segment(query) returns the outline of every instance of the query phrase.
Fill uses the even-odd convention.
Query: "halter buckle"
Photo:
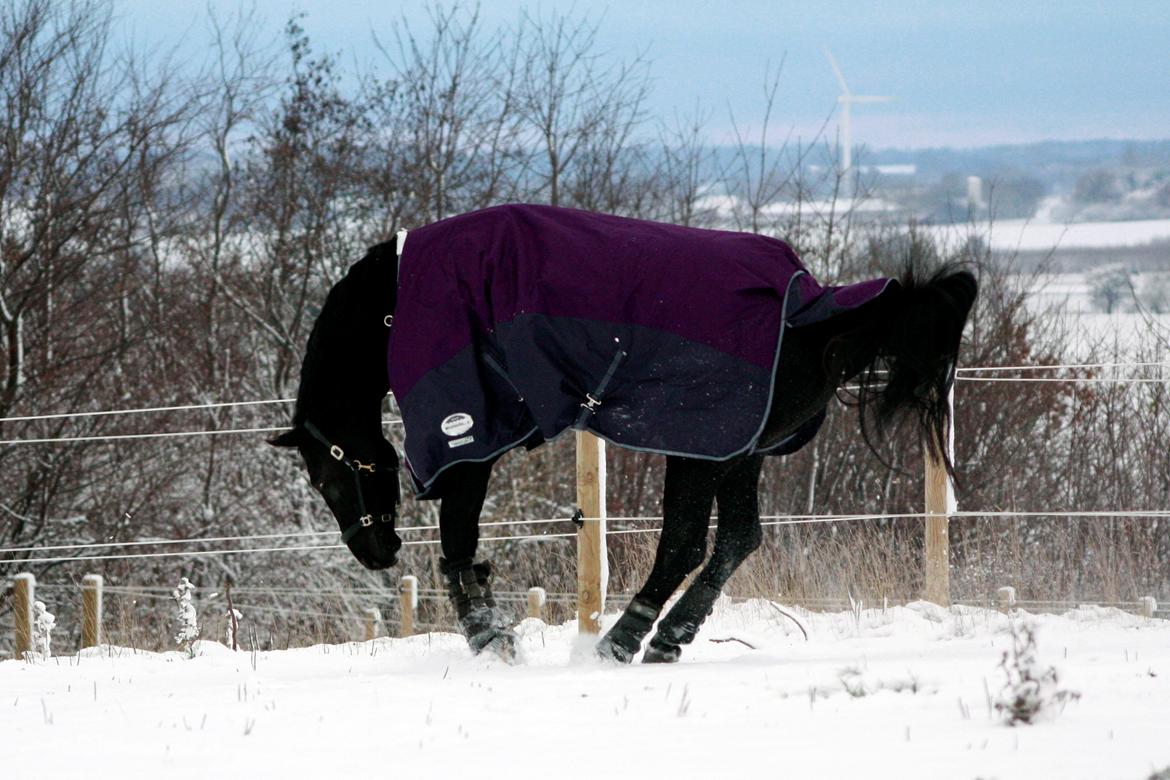
[[[586,402],[581,403],[580,406],[589,412],[594,413],[596,408],[601,405],[601,401],[593,396],[592,394],[586,393]]]
[[[365,514],[359,518],[359,522],[362,527],[370,527],[373,523],[373,517],[369,514]]]
[[[330,445],[330,454],[335,460],[342,461],[344,460],[344,452],[339,446],[335,445]]]

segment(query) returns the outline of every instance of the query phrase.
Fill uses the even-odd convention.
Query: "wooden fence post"
[[[997,603],[1000,610],[1006,612],[1013,608],[1016,602],[1016,591],[1014,587],[1008,586],[997,589]]]
[[[33,650],[32,641],[33,607],[35,599],[35,576],[31,573],[19,573],[13,577],[13,591],[15,630],[14,644],[15,658],[19,660],[23,658],[25,653]]]
[[[102,641],[102,634],[101,630],[103,606],[103,579],[101,575],[91,574],[84,576],[82,580],[82,629],[81,648],[98,647]]]
[[[604,611],[607,579],[607,557],[605,539],[605,495],[604,442],[588,432],[578,430],[576,438],[577,502],[584,516],[584,525],[578,532],[577,546],[578,556],[578,626],[580,634],[600,634],[600,618]]]
[[[547,600],[547,594],[544,588],[540,587],[531,587],[527,593],[527,617],[541,619],[543,619],[543,608]]]
[[[365,618],[364,622],[365,628],[365,641],[369,642],[377,638],[378,626],[382,619],[380,611],[376,608],[370,608],[365,611]]]
[[[399,590],[401,619],[399,637],[407,637],[414,634],[414,614],[418,604],[418,596],[417,577],[410,575],[401,576]]]
[[[924,548],[925,600],[944,606],[950,606],[949,573],[949,514],[955,510],[953,487],[946,471],[943,459],[932,455],[929,447],[924,445],[925,479],[925,543]],[[953,439],[954,391],[953,385],[947,400],[950,407],[949,426],[946,436],[946,448],[953,458]]]
[[[1155,598],[1151,596],[1146,596],[1139,599],[1141,605],[1140,614],[1150,618],[1154,617],[1157,610],[1157,602]]]

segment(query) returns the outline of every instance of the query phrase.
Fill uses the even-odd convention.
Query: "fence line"
[[[274,588],[259,586],[232,586],[233,594],[249,596],[311,596],[321,599],[362,597],[389,598],[397,594],[397,589],[392,587],[380,588],[355,588],[343,590],[332,590],[309,588]],[[141,586],[105,585],[105,592],[153,599],[170,600],[173,588],[166,586]],[[493,590],[493,596],[511,601],[524,600],[529,591]],[[417,588],[419,598],[448,598],[447,590],[439,588]],[[193,588],[196,593],[212,594],[201,597],[207,601],[224,591],[222,587],[203,586]],[[545,592],[549,600],[568,601],[576,599],[576,593],[564,592]],[[77,585],[55,584],[39,584],[38,590],[56,590],[75,589]],[[622,598],[617,593],[614,598]]]
[[[1170,367],[1170,361],[1154,361],[1152,362],[1114,362],[1069,364],[1041,365],[993,366],[963,366],[956,369],[956,374],[989,372],[998,371],[1009,371],[1079,370],[1124,367]]]
[[[194,411],[211,409],[295,403],[295,397],[256,400],[196,403],[132,408],[58,413],[4,417],[0,418],[0,423],[80,418],[102,416],[113,416],[184,411]],[[1170,361],[1111,362],[1037,365],[979,366],[963,366],[956,369],[957,375],[1005,371],[1045,371],[1099,369],[1125,367],[1170,367]]]
[[[162,432],[81,436],[6,439],[0,441],[0,445],[11,444],[33,444],[79,442],[95,442],[160,438],[170,438],[184,436],[212,436],[219,435],[280,432],[288,430],[288,424],[274,427],[265,427]],[[401,420],[394,419],[382,421],[383,426],[402,425]]]
[[[201,404],[187,404],[181,405],[75,412],[38,415],[16,416],[0,418],[0,423],[7,422],[17,422],[90,417],[127,415],[163,412],[182,411],[291,403],[295,403],[296,398],[225,402],[212,402]]]
[[[1170,384],[1170,379],[1137,378],[1069,377],[1064,378],[1054,377],[974,377],[958,376],[956,381],[973,382],[1043,383],[1090,384]]]
[[[55,563],[75,561],[115,560],[143,558],[195,557],[231,554],[310,551],[344,549],[344,544],[310,545],[121,554],[109,555],[14,558],[0,560],[0,565],[11,564]],[[1153,519],[1170,518],[1170,510],[1077,510],[1061,511],[967,510],[949,513],[950,518],[1041,518],[1046,517],[1075,519],[1108,518]],[[796,515],[761,515],[761,527],[773,527],[859,521],[917,519],[929,518],[929,512],[909,513]],[[335,535],[336,531],[323,532],[307,532],[184,540],[141,541],[122,543],[103,543],[92,545],[61,545],[53,547],[0,549],[0,553],[56,549],[82,549],[90,547],[196,543],[224,540],[242,540],[312,535]],[[484,536],[480,542],[561,540],[577,537],[577,532]],[[485,523],[480,527],[525,524],[559,523],[570,522],[569,517],[528,521],[503,521],[496,523]],[[609,529],[607,535],[631,535],[662,532],[662,527]],[[607,521],[663,520],[662,516],[607,517]],[[438,538],[403,541],[403,546],[423,546],[439,544]],[[436,530],[438,526],[415,526],[397,530]],[[717,530],[717,524],[709,524],[707,530]]]
[[[287,426],[279,427],[263,427],[194,431],[159,432],[149,433],[99,435],[85,436],[8,439],[0,440],[0,445],[21,444],[33,444],[79,442],[94,442],[149,439],[158,438],[170,438],[184,436],[205,436],[258,433],[270,433],[287,430]]]
[[[1158,518],[1170,516],[1170,510],[1038,512],[952,512],[948,480],[936,458],[927,458],[926,469],[926,513],[847,515],[766,516],[761,523],[768,526],[905,518],[926,519],[925,565],[927,598],[940,604],[949,604],[949,556],[946,527],[950,517],[1103,517]],[[586,435],[578,436],[577,467],[578,505],[586,509],[584,530],[573,533],[520,534],[484,537],[481,542],[578,540],[579,616],[582,631],[597,632],[597,625],[585,625],[594,597],[604,592],[604,581],[599,580],[605,558],[605,525],[604,490],[599,463],[604,461],[603,451],[582,446],[596,440]],[[1118,367],[1166,367],[1169,363],[1133,363],[974,367],[959,371],[963,381],[1099,383],[1120,384],[1170,384],[1165,380],[1146,377],[1024,377],[976,376],[982,373],[1002,371],[1042,371]],[[345,545],[327,544],[94,555],[41,557],[0,560],[0,564],[29,564],[145,558],[196,557],[255,553],[300,552],[343,549]],[[236,434],[269,433],[286,429],[263,427],[0,440],[0,445],[131,440]],[[250,405],[254,403],[287,403],[288,398],[264,402],[231,402],[84,413],[8,418],[9,422],[168,411]],[[402,591],[403,632],[409,632],[406,603],[417,599],[415,578],[407,577],[411,584]],[[206,544],[209,540],[145,540],[141,544]],[[608,531],[613,535],[661,532],[662,528],[633,528]],[[417,539],[403,543],[410,546],[440,544],[438,539]],[[509,521],[498,525],[539,524],[564,520]],[[663,519],[659,517],[609,518],[613,521]],[[605,605],[601,601],[588,619],[593,622]],[[102,549],[106,543],[101,544],[67,549]],[[293,534],[272,534],[263,538],[292,538]],[[401,420],[386,420],[383,425],[401,424]],[[109,547],[136,545],[109,543]],[[39,548],[19,548],[26,553]],[[321,535],[317,531],[298,535]]]
[[[310,608],[276,603],[264,604],[226,600],[210,604],[217,591],[203,601],[201,611],[205,631],[212,616],[225,617],[224,609],[233,608],[232,627],[239,612],[247,615],[258,625],[264,625],[264,615],[270,615],[269,622],[279,619],[287,621],[315,618],[363,625],[366,642],[378,637],[378,626],[396,625],[399,638],[434,629],[450,632],[453,626],[416,622],[420,599],[439,600],[448,598],[446,590],[438,588],[418,589],[416,576],[403,575],[397,588],[308,589],[245,586],[235,589],[238,595],[263,595],[288,597],[314,595],[325,608],[310,604]],[[78,586],[75,582],[70,589],[77,598],[58,596],[52,604],[80,603],[81,648],[103,645],[103,594],[132,601],[137,611],[155,606],[138,605],[140,600],[163,603],[172,599],[164,586],[105,585],[102,576],[86,575]],[[1006,612],[1028,607],[1034,610],[1087,606],[1118,608],[1152,619],[1166,614],[1152,595],[1133,600],[1018,600],[1013,586],[997,588],[994,597],[959,602]],[[32,649],[32,607],[37,583],[33,574],[26,572],[14,576],[14,608],[13,632],[17,657]],[[580,594],[547,593],[542,587],[533,587],[525,591],[501,590],[495,594],[499,603],[525,604],[527,616],[544,620],[544,606],[549,603],[579,604]],[[848,598],[803,598],[792,601],[808,612],[850,609],[855,615],[864,609],[864,602]],[[398,601],[398,619],[382,617],[381,610],[370,604],[390,605]],[[628,592],[612,594],[614,604],[624,604],[634,596]],[[41,589],[58,592],[70,586],[46,583]],[[343,600],[335,611],[329,611],[333,597]],[[880,600],[882,610],[891,606],[888,597]],[[743,601],[745,597],[728,594],[728,599]],[[776,595],[787,603],[791,596]],[[214,588],[202,587],[195,590],[205,592]],[[878,609],[876,598],[869,609]],[[905,603],[899,598],[893,606]],[[182,644],[182,636],[174,640]]]
[[[1143,603],[1141,599],[1113,600],[1086,597],[1075,599],[1015,599],[1011,603],[1016,606],[1089,606],[1127,608],[1141,607]],[[322,598],[336,597],[341,598],[363,597],[383,598],[390,602],[397,593],[395,587],[382,590],[356,589],[343,591],[306,589],[281,590],[270,595],[301,595]],[[166,601],[173,600],[169,594],[172,589],[166,586],[118,586],[106,585],[103,591],[108,594]],[[791,606],[818,607],[850,607],[850,599],[845,597],[795,598]],[[527,597],[528,591],[505,591],[492,592],[500,601],[521,602]],[[236,608],[260,609],[301,614],[309,614],[295,607],[263,606],[235,603]],[[435,588],[418,588],[419,599],[448,599],[447,590]],[[996,603],[996,598],[990,594],[986,599],[960,599],[952,603],[967,606],[984,606]],[[578,595],[574,592],[545,592],[549,601],[573,602]],[[80,585],[37,583],[37,590],[77,590]],[[266,595],[267,589],[261,588],[233,587],[233,592],[250,595]],[[739,596],[728,593],[728,598],[738,601],[769,598],[764,596]],[[204,586],[195,588],[195,592],[208,591],[218,595],[222,588]],[[611,593],[610,598],[618,601],[631,599],[633,594]],[[324,616],[348,619],[355,616],[350,614],[332,613]],[[877,601],[867,609],[878,609]],[[887,605],[901,606],[901,600]],[[853,604],[870,602],[854,599]],[[204,596],[203,604],[209,600]]]
[[[200,537],[188,539],[141,539],[118,542],[72,543],[70,544],[0,548],[0,554],[8,554],[20,552],[34,552],[58,550],[89,549],[184,544],[195,544],[228,541],[241,541],[312,536],[322,536],[337,535],[339,531],[292,531],[268,534],[255,534],[213,537]],[[493,521],[479,524],[479,528],[521,525],[562,524],[572,522],[573,518],[568,517],[524,520]],[[430,525],[396,526],[395,531],[402,532],[436,531],[440,527],[436,524]],[[647,517],[627,519],[660,519],[662,518]]]

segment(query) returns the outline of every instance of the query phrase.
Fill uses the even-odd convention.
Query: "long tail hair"
[[[861,332],[842,335],[842,345],[846,351],[864,350],[867,357],[876,355],[857,376],[858,389],[855,402],[859,409],[863,434],[869,447],[877,454],[870,432],[874,426],[879,434],[886,434],[908,420],[916,427],[931,454],[944,462],[948,474],[954,479],[953,464],[949,455],[947,438],[950,421],[949,395],[953,382],[962,333],[979,288],[973,273],[957,263],[942,266],[925,277],[917,264],[907,262],[900,276],[900,288],[894,292],[880,322],[872,323]]]

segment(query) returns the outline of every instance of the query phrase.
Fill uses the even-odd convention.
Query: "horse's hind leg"
[[[478,520],[485,499],[492,463],[465,463],[454,466],[443,475],[440,511],[440,534],[443,557],[440,561],[440,569],[447,581],[449,597],[457,615],[460,626],[473,652],[478,653],[489,647],[508,660],[515,660],[517,636],[508,629],[509,621],[497,606],[491,591],[491,567],[487,561],[474,562],[478,539]]]
[[[718,524],[714,550],[708,563],[659,624],[643,657],[645,664],[678,661],[682,645],[692,642],[702,623],[710,613],[723,586],[743,561],[758,547],[762,540],[758,503],[758,482],[763,456],[756,455],[746,458],[729,472],[717,488]]]
[[[640,648],[642,640],[652,627],[663,605],[690,572],[702,562],[706,555],[706,534],[716,490],[729,464],[671,456],[667,460],[663,500],[663,527],[651,573],[645,585],[627,607],[617,622],[598,643],[597,652],[602,657],[629,663]]]

